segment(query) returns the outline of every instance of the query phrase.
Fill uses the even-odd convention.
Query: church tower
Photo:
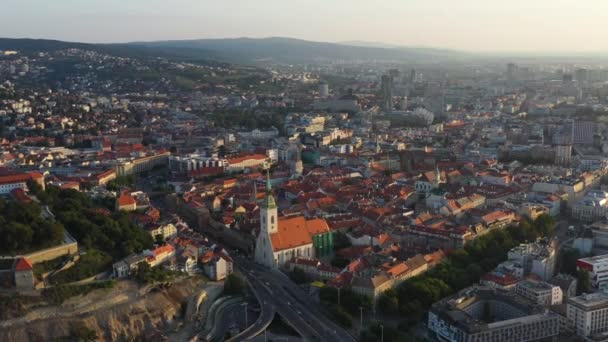
[[[255,253],[255,262],[270,268],[276,268],[276,262],[274,256],[274,251],[270,235],[278,232],[278,212],[276,203],[271,191],[271,185],[269,176],[270,170],[267,170],[266,195],[260,210],[260,231],[256,240]]]

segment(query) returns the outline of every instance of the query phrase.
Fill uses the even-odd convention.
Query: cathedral
[[[260,212],[260,229],[255,248],[255,262],[270,268],[279,268],[293,258],[314,259],[321,248],[328,248],[332,245],[324,242],[332,240],[332,235],[326,221],[318,218],[308,219],[302,216],[289,217],[279,219],[277,206],[271,191],[271,184],[267,178],[266,193]]]

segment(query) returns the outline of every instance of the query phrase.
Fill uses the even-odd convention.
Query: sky
[[[604,0],[279,0],[3,0],[0,9],[0,37],[23,38],[44,38],[83,42],[118,42],[184,39],[248,37],[288,37],[327,42],[358,41],[376,42],[408,46],[436,47],[479,52],[608,52],[608,1]]]

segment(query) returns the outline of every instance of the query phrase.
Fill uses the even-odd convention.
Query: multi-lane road
[[[242,257],[238,257],[236,261],[239,268],[246,277],[262,306],[262,313],[273,311],[280,315],[283,319],[287,323],[307,341],[324,341],[348,342],[357,341],[351,334],[325,316],[315,302],[305,293],[282,274],[276,271],[270,270],[256,264]],[[250,334],[239,334],[239,340],[246,340],[263,333],[264,329],[253,329],[249,328]],[[261,317],[253,324],[263,326],[268,323]]]

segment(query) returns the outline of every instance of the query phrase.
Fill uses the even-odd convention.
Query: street
[[[257,286],[263,301],[267,303],[272,303],[277,313],[303,337],[306,341],[355,341],[355,338],[345,330],[323,315],[315,302],[298,287],[283,275],[275,271],[269,270],[250,261],[240,256],[237,260],[244,274],[253,286]]]

